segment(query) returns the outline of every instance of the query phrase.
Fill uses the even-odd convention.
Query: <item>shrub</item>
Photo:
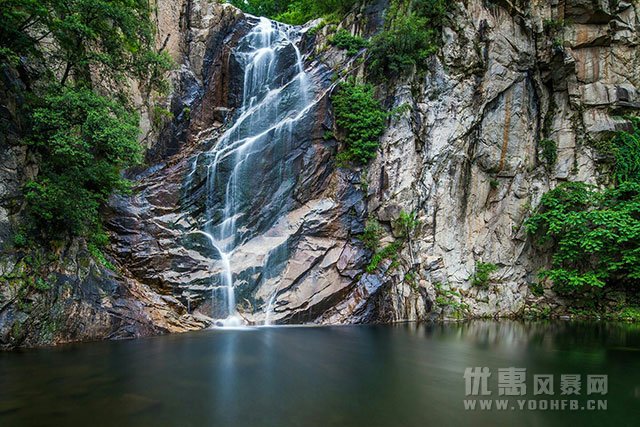
[[[396,224],[399,228],[401,232],[401,237],[406,240],[410,240],[414,235],[422,223],[417,218],[417,214],[414,212],[408,212],[402,211],[398,219]]]
[[[540,244],[550,244],[553,252],[552,267],[540,274],[550,279],[560,291],[570,291],[586,287],[602,287],[608,284],[640,284],[640,119],[631,118],[632,132],[619,132],[609,143],[602,146],[613,160],[612,174],[614,185],[603,190],[581,182],[564,183],[543,196],[538,212],[526,222],[527,231],[537,237]]]
[[[386,246],[382,249],[375,252],[365,270],[369,273],[374,273],[378,267],[380,263],[386,259],[390,259],[394,262],[392,264],[397,262],[398,255],[398,251],[400,250],[402,245],[401,242],[396,241]]]
[[[541,273],[548,278],[561,290],[566,291],[587,286],[603,287],[608,283],[640,283],[640,185],[636,182],[625,182],[614,188],[599,191],[595,188],[584,183],[576,182],[563,184],[543,196],[539,211],[527,223],[527,229],[530,233],[538,235],[540,243],[551,243],[553,252],[552,268]]]
[[[477,262],[475,266],[475,272],[471,278],[471,284],[474,286],[483,287],[487,287],[490,282],[491,274],[495,272],[498,268],[495,264],[482,262]]]
[[[543,22],[543,27],[545,31],[547,34],[551,34],[556,33],[560,31],[565,28],[565,23],[563,20],[553,19],[545,19]]]
[[[352,56],[356,55],[361,49],[368,47],[369,44],[367,40],[366,40],[361,37],[352,35],[351,33],[344,29],[340,29],[329,39],[329,43],[341,49],[347,50],[347,55]]]
[[[342,133],[342,141],[346,145],[338,160],[348,162],[355,162],[361,164],[365,164],[375,157],[379,144],[379,138],[384,132],[387,115],[379,101],[375,99],[372,86],[367,84],[358,84],[353,79],[340,84],[337,91],[333,94],[331,98],[335,114],[336,124]]]
[[[372,219],[367,221],[365,228],[360,238],[363,242],[366,247],[374,252],[378,250],[380,246],[380,241],[383,233],[383,229],[381,225],[374,219]]]
[[[138,129],[138,118],[117,102],[98,95],[87,89],[58,88],[52,91],[43,98],[41,106],[34,111],[32,118],[34,133],[29,143],[41,157],[39,177],[25,185],[25,195],[28,211],[38,227],[50,237],[59,237],[63,235],[91,235],[99,224],[99,206],[115,191],[125,191],[129,188],[128,181],[121,177],[121,169],[141,161],[141,146],[137,143]]]
[[[380,80],[390,76],[402,75],[411,72],[416,66],[423,67],[427,58],[436,51],[437,46],[431,42],[433,37],[433,30],[427,29],[425,20],[414,15],[407,15],[397,19],[392,29],[381,32],[373,38],[370,53],[370,72],[373,78]]]
[[[621,310],[617,317],[622,320],[628,321],[639,322],[640,322],[640,307],[625,307],[625,308]]]
[[[386,29],[372,39],[370,53],[370,74],[374,79],[382,80],[390,76],[404,75],[410,72],[415,68],[421,70],[425,68],[427,58],[436,52],[441,44],[442,34],[442,27],[445,21],[449,3],[443,0],[395,0],[389,8],[385,25]]]
[[[20,231],[16,233],[15,233],[13,237],[13,243],[16,248],[22,248],[27,246],[28,244],[28,239],[26,235],[22,232]]]
[[[468,313],[469,305],[463,302],[462,296],[459,292],[446,288],[440,283],[434,283],[434,288],[436,295],[435,301],[436,305],[444,309],[448,308],[452,309],[453,318],[462,319]]]
[[[174,117],[173,113],[161,106],[157,105],[152,108],[151,113],[151,118],[154,129],[158,130],[175,118]]]
[[[630,132],[623,131],[618,133],[613,139],[611,143],[613,148],[613,155],[615,161],[613,174],[616,182],[621,182],[632,181],[636,182],[640,181],[640,118],[630,118],[632,127]]]

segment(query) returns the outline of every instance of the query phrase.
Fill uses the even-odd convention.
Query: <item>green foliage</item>
[[[560,38],[557,38],[553,40],[552,44],[552,48],[556,50],[562,50],[564,45],[564,40]]]
[[[342,141],[346,145],[338,160],[346,162],[354,162],[360,164],[366,164],[375,157],[379,144],[379,138],[384,132],[387,115],[379,101],[375,99],[372,86],[367,84],[358,84],[353,79],[340,84],[337,91],[331,97],[337,125],[343,135]]]
[[[416,68],[420,71],[426,67],[426,61],[428,57],[435,53],[441,44],[442,30],[450,2],[443,0],[394,0],[387,13],[386,28],[372,39],[370,53],[370,73],[374,79],[383,80],[391,76],[404,75]]]
[[[89,235],[99,228],[99,208],[113,191],[126,191],[127,183],[121,176],[122,169],[141,160],[141,149],[137,143],[138,118],[125,107],[127,96],[123,93],[115,93],[112,100],[101,96],[94,89],[94,81],[102,87],[121,87],[126,76],[136,78],[142,90],[148,94],[153,90],[164,91],[169,87],[163,75],[173,64],[168,54],[154,50],[155,30],[151,17],[151,3],[145,0],[4,0],[0,12],[0,57],[1,65],[15,69],[24,84],[9,88],[21,92],[9,95],[20,99],[24,126],[21,137],[30,147],[38,162],[38,176],[24,186],[24,197],[33,227],[29,230],[47,239],[78,235]]]
[[[536,283],[531,283],[529,284],[529,288],[532,294],[537,297],[545,295],[544,294],[544,287],[542,283],[538,282]]]
[[[367,273],[374,273],[382,261],[388,259],[392,260],[392,264],[397,263],[398,253],[402,246],[402,243],[397,240],[374,253],[366,269]]]
[[[351,33],[344,29],[340,29],[329,39],[329,43],[341,49],[347,50],[347,55],[352,56],[356,55],[360,50],[369,46],[369,42],[361,37],[352,35]]]
[[[327,25],[327,21],[325,19],[321,19],[319,23],[307,31],[308,36],[312,37],[314,36]]]
[[[547,139],[542,139],[540,143],[542,150],[541,155],[544,161],[546,166],[549,169],[556,165],[558,155],[557,152],[557,145],[555,141]]]
[[[360,177],[360,179],[359,186],[361,191],[365,193],[365,195],[367,195],[369,190],[369,183],[367,178],[366,173],[363,172]]]
[[[263,16],[293,25],[301,25],[313,19],[335,13],[342,15],[346,14],[357,2],[357,0],[230,0],[229,2],[239,8],[248,13],[258,16]]]
[[[171,121],[174,117],[173,113],[162,107],[157,105],[152,108],[151,115],[153,125],[155,129],[160,129],[167,123]]]
[[[401,211],[400,215],[396,223],[396,225],[399,229],[401,233],[401,237],[405,240],[409,240],[413,238],[415,233],[417,232],[421,225],[421,221],[417,219],[417,214],[414,212],[409,212]]]
[[[99,247],[99,246],[94,243],[89,243],[87,247],[93,258],[103,266],[111,270],[115,270],[116,269],[114,265],[106,259],[105,255]]]
[[[527,223],[527,228],[530,233],[540,235],[541,243],[551,242],[554,250],[553,268],[542,273],[562,290],[567,290],[589,286],[603,287],[608,283],[640,283],[640,184],[636,182],[625,182],[616,187],[600,191],[584,183],[577,182],[563,184],[546,194],[542,200],[540,210]]]
[[[408,271],[404,276],[404,282],[408,284],[411,288],[411,289],[415,291],[418,290],[417,276],[415,272],[412,271]]]
[[[588,287],[602,287],[613,284],[637,286],[640,282],[640,120],[632,117],[632,132],[620,132],[607,144],[602,145],[613,160],[612,173],[614,185],[603,190],[580,182],[564,183],[543,196],[539,211],[525,224],[529,233],[537,236],[540,244],[550,244],[553,251],[552,268],[542,272],[543,277],[549,278],[560,291],[570,291]]]
[[[526,308],[524,314],[523,312],[523,317],[528,320],[543,320],[550,319],[552,312],[551,307],[547,306],[541,306],[537,304],[533,304]]]
[[[188,107],[184,107],[182,111],[182,119],[185,121],[189,121],[191,117],[191,109]]]
[[[617,317],[622,320],[636,322],[640,322],[640,307],[627,307],[623,309],[618,313]]]
[[[15,247],[19,248],[26,247],[28,244],[28,239],[26,235],[21,231],[14,233],[13,239],[13,243]]]
[[[463,302],[461,294],[453,290],[446,288],[440,283],[434,283],[434,286],[436,295],[435,302],[439,307],[446,308],[451,308],[453,311],[453,316],[458,319],[462,319],[469,310],[469,305]]]
[[[640,118],[630,118],[632,126],[631,132],[619,132],[612,140],[612,150],[615,161],[613,175],[616,182],[620,183],[630,181],[636,182],[640,181]]]
[[[335,137],[334,133],[330,131],[325,131],[323,135],[323,139],[326,141],[328,141],[334,139]]]
[[[127,111],[121,104],[100,96],[87,89],[60,88],[46,95],[32,114],[33,134],[29,143],[41,157],[40,172],[37,178],[26,185],[25,196],[28,210],[40,230],[46,230],[49,236],[78,235],[90,235],[99,225],[98,207],[115,191],[126,191],[129,187],[127,181],[120,176],[121,169],[141,161],[141,146],[137,143],[138,129],[138,117]]]
[[[141,89],[148,95],[153,90],[157,91],[159,95],[168,95],[170,90],[170,85],[168,80],[164,76],[166,72],[175,68],[175,64],[170,55],[166,52],[157,52],[153,50],[147,50],[138,56],[131,71],[131,72],[141,83]]]
[[[47,274],[47,264],[49,260],[42,249],[37,248],[26,253],[28,254],[17,261],[13,269],[0,275],[0,283],[9,285],[14,290],[16,298],[20,304],[26,305],[25,299],[31,291],[43,292],[51,289],[51,281],[56,278]]]
[[[98,66],[102,79],[109,77],[118,80],[123,74],[139,72],[140,68],[166,64],[167,56],[153,51],[155,32],[150,16],[152,11],[148,0],[4,0],[0,13],[3,24],[0,28],[0,47],[5,57],[13,56],[22,57],[26,56],[39,57],[46,55],[49,63],[60,63],[59,82],[64,85],[72,76],[76,83],[91,85],[91,69]],[[152,79],[155,84],[163,79]],[[51,71],[49,78],[56,78]]]
[[[544,30],[548,33],[555,33],[565,28],[565,24],[564,20],[550,19],[546,19],[543,23]]]
[[[421,68],[425,66],[425,60],[437,50],[437,45],[433,43],[434,30],[426,28],[428,22],[424,19],[411,14],[405,16],[401,16],[396,19],[393,27],[380,33],[373,38],[370,53],[370,70],[373,77],[380,80],[390,76],[402,75],[411,72],[416,66]]]
[[[380,224],[375,219],[371,219],[367,221],[364,231],[360,237],[366,247],[374,252],[378,250],[380,246],[380,241],[384,230]]]
[[[491,278],[491,274],[498,270],[497,265],[490,263],[480,262],[476,262],[475,268],[475,272],[470,278],[472,286],[482,287],[486,287],[489,285]]]
[[[384,231],[381,225],[375,220],[368,220],[364,231],[360,238],[364,242],[366,247],[374,252],[374,253],[366,269],[367,273],[374,273],[377,269],[382,261],[387,260],[392,260],[389,269],[393,269],[399,265],[399,253],[407,242],[411,248],[411,241],[415,236],[421,225],[415,213],[409,213],[402,211],[399,218],[394,224],[395,230],[400,232],[400,238],[380,249],[380,241]],[[407,277],[411,278],[411,274]]]

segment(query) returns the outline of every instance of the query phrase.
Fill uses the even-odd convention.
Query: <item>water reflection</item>
[[[561,425],[578,420],[582,425],[635,425],[640,399],[640,327],[626,324],[544,322],[531,323],[478,321],[461,324],[410,324],[391,327],[265,328],[242,330],[220,330],[131,341],[75,345],[54,349],[0,354],[0,425],[50,425],[79,426],[91,425],[270,426],[339,426],[514,425]],[[462,402],[464,398],[464,368],[484,365],[494,370],[511,366],[527,368],[530,375],[537,373],[564,374],[609,374],[609,411],[597,413],[526,411],[464,411]],[[490,380],[490,388],[497,394],[495,375]]]

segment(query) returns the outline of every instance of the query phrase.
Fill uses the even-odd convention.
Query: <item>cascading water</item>
[[[250,32],[240,40],[233,53],[233,58],[244,72],[242,103],[229,127],[211,150],[196,157],[188,181],[198,168],[206,168],[206,193],[205,220],[200,230],[194,232],[206,236],[223,271],[212,283],[212,306],[222,298],[226,304],[226,313],[214,312],[212,317],[222,319],[215,322],[222,326],[237,325],[243,323],[237,313],[233,269],[233,258],[236,247],[254,236],[257,231],[270,227],[285,210],[296,179],[295,172],[285,159],[292,149],[296,125],[309,111],[315,103],[313,85],[304,68],[302,56],[296,44],[300,34],[296,28],[260,18]],[[269,299],[266,310],[267,319],[277,296],[275,291]]]

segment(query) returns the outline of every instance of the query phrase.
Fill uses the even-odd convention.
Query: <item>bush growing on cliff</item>
[[[602,190],[581,182],[564,183],[543,196],[539,210],[526,224],[529,232],[537,236],[540,244],[550,244],[553,251],[552,268],[542,272],[561,290],[568,291],[590,286],[599,287],[614,284],[640,285],[640,131],[638,119],[633,119],[633,132],[621,132],[611,142],[611,151],[615,160],[612,173],[615,182],[613,186]]]
[[[430,42],[433,36],[433,30],[426,28],[426,20],[411,14],[406,16],[401,16],[396,19],[392,28],[382,32],[373,38],[370,53],[370,70],[373,77],[379,79],[406,74],[416,66],[421,67],[425,64],[426,59],[437,50],[437,46]]]
[[[373,78],[380,80],[393,76],[407,74],[416,67],[419,71],[425,67],[427,58],[436,52],[441,44],[442,30],[450,2],[443,0],[393,0],[387,14],[384,30],[372,39],[370,53],[370,73]]]
[[[371,220],[367,220],[364,231],[360,237],[366,247],[374,252],[378,250],[380,246],[380,241],[384,230],[383,229],[379,222],[374,219],[369,219]]]
[[[331,97],[335,115],[336,124],[342,135],[341,140],[345,146],[344,150],[339,154],[339,160],[343,162],[353,162],[364,165],[375,157],[379,144],[379,139],[384,132],[387,115],[379,101],[375,99],[372,86],[367,84],[359,84],[353,79],[340,84],[337,91]]]
[[[498,270],[498,266],[492,263],[480,262],[475,263],[475,271],[471,278],[471,282],[472,286],[482,287],[486,287],[489,285],[491,278],[491,274]]]
[[[366,268],[366,271],[371,274],[375,272],[383,261],[388,259],[392,261],[391,263],[390,270],[393,267],[398,265],[398,254],[402,247],[402,241],[394,241],[383,248],[376,251],[373,255],[369,263]]]
[[[359,51],[369,45],[368,41],[360,37],[352,35],[351,33],[344,29],[339,29],[329,40],[330,43],[338,48],[347,50],[347,55],[352,56],[356,55]]]
[[[540,143],[542,149],[541,156],[545,163],[545,166],[549,169],[553,168],[556,164],[558,155],[557,150],[557,144],[554,140],[544,139],[540,141]]]
[[[540,211],[528,221],[527,228],[530,233],[540,234],[541,243],[551,243],[554,254],[552,268],[542,273],[561,289],[566,290],[588,286],[602,287],[612,283],[640,283],[640,184],[636,182],[625,182],[614,188],[601,191],[584,183],[577,182],[564,184],[546,194],[542,199]]]
[[[18,57],[46,58],[46,75],[37,76],[51,80],[56,78],[63,86],[73,79],[74,83],[91,86],[91,73],[99,69],[101,79],[110,78],[117,82],[124,74],[130,73],[142,78],[157,68],[169,66],[167,55],[153,49],[155,31],[150,17],[153,10],[147,0],[44,0],[40,1],[22,0],[8,0],[3,2],[0,14],[3,24],[0,28],[0,48],[7,56],[9,52]],[[156,77],[150,83],[161,82],[161,78]],[[58,68],[57,72],[53,72],[53,67]]]
[[[416,212],[407,212],[403,210],[400,215],[396,223],[397,227],[399,227],[401,235],[400,237],[408,241],[409,241],[415,237],[414,234],[417,232],[421,225],[421,223],[417,216]]]
[[[630,182],[640,182],[640,118],[630,118],[633,129],[629,132],[620,132],[615,136],[611,142],[611,152],[614,158],[613,173],[613,178],[617,183]]]
[[[137,143],[138,129],[138,117],[125,109],[121,104],[98,95],[87,89],[60,88],[44,97],[41,105],[32,114],[33,134],[29,142],[41,158],[40,165],[41,171],[37,178],[26,185],[26,198],[28,210],[41,230],[47,230],[56,235],[63,233],[86,235],[94,231],[99,223],[98,211],[101,203],[105,202],[111,193],[128,190],[128,181],[121,177],[120,170],[141,161],[141,146]]]

